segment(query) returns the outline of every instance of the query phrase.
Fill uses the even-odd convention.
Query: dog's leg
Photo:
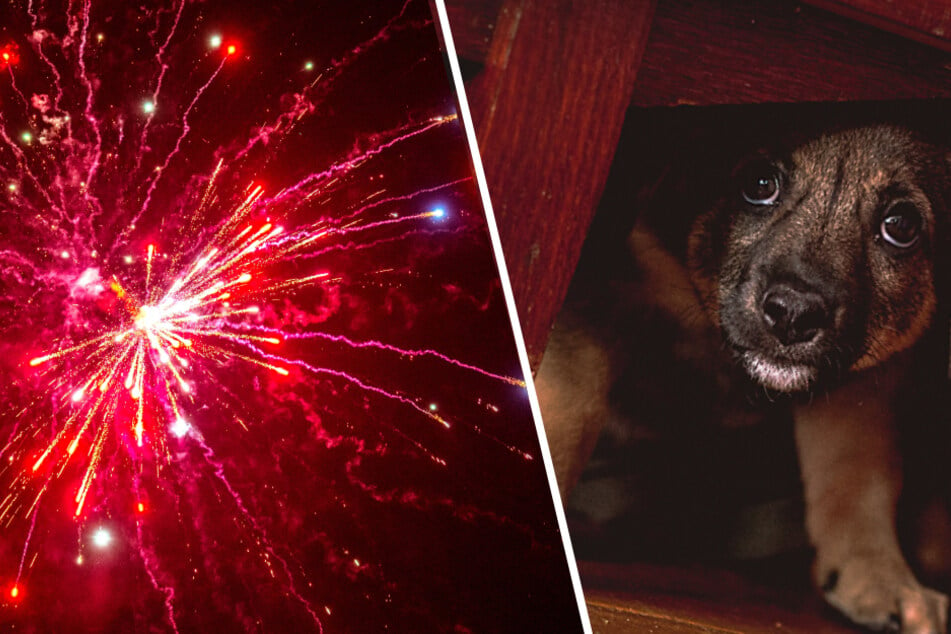
[[[535,380],[547,439],[551,453],[561,496],[564,501],[577,481],[594,448],[598,436],[609,414],[607,398],[610,364],[605,349],[585,333],[557,325],[553,332]]]
[[[891,411],[891,400],[895,390],[894,379],[886,372],[869,372],[834,392],[796,410],[796,435],[807,506],[807,528],[816,550],[815,577],[829,603],[857,623],[876,629],[891,629],[905,633],[944,633],[946,628],[948,597],[919,585],[901,554],[896,534],[895,520],[901,473]]]

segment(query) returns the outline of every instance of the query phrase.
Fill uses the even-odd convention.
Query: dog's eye
[[[886,242],[897,248],[906,249],[912,247],[918,242],[922,227],[922,218],[916,207],[910,202],[900,202],[893,205],[886,213],[880,225],[880,233]]]
[[[746,202],[752,205],[762,206],[771,205],[778,200],[780,192],[780,176],[776,166],[764,159],[751,164],[744,169],[740,176],[741,195]]]

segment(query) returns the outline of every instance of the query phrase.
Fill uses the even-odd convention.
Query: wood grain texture
[[[700,105],[778,102],[910,99],[951,96],[951,55],[822,10],[788,1],[758,2],[751,0],[664,0],[658,3],[655,19],[635,87],[633,104],[639,106]]]
[[[642,0],[590,0],[583,2],[540,0],[506,0],[499,13],[484,72],[471,83],[469,94],[486,175],[530,358],[537,363],[555,314],[561,304],[581,248],[581,244],[606,180],[653,12],[653,3]]]
[[[804,0],[808,3],[894,33],[951,52],[951,2],[946,0]]]
[[[751,581],[749,573],[709,566],[702,568],[669,565],[582,563],[581,568],[587,606],[593,630],[597,634],[627,634],[634,632],[745,634],[849,634],[857,631],[834,616],[804,579],[809,561],[798,560],[790,571],[788,562],[777,564],[791,579],[772,574],[768,581]]]

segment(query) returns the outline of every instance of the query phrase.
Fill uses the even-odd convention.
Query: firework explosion
[[[464,137],[429,6],[424,2],[347,4],[182,2],[139,8],[116,2],[17,2],[3,9],[0,67],[0,338],[2,470],[0,474],[0,573],[5,579],[2,621],[31,630],[340,631],[394,629],[523,630],[578,621],[571,586]]]

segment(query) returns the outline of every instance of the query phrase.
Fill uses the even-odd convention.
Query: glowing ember
[[[106,548],[112,543],[113,539],[112,534],[105,528],[100,527],[92,534],[92,542],[96,547],[101,549]]]
[[[178,438],[182,438],[188,433],[190,429],[190,425],[183,418],[178,418],[172,425],[170,428],[171,433]]]

